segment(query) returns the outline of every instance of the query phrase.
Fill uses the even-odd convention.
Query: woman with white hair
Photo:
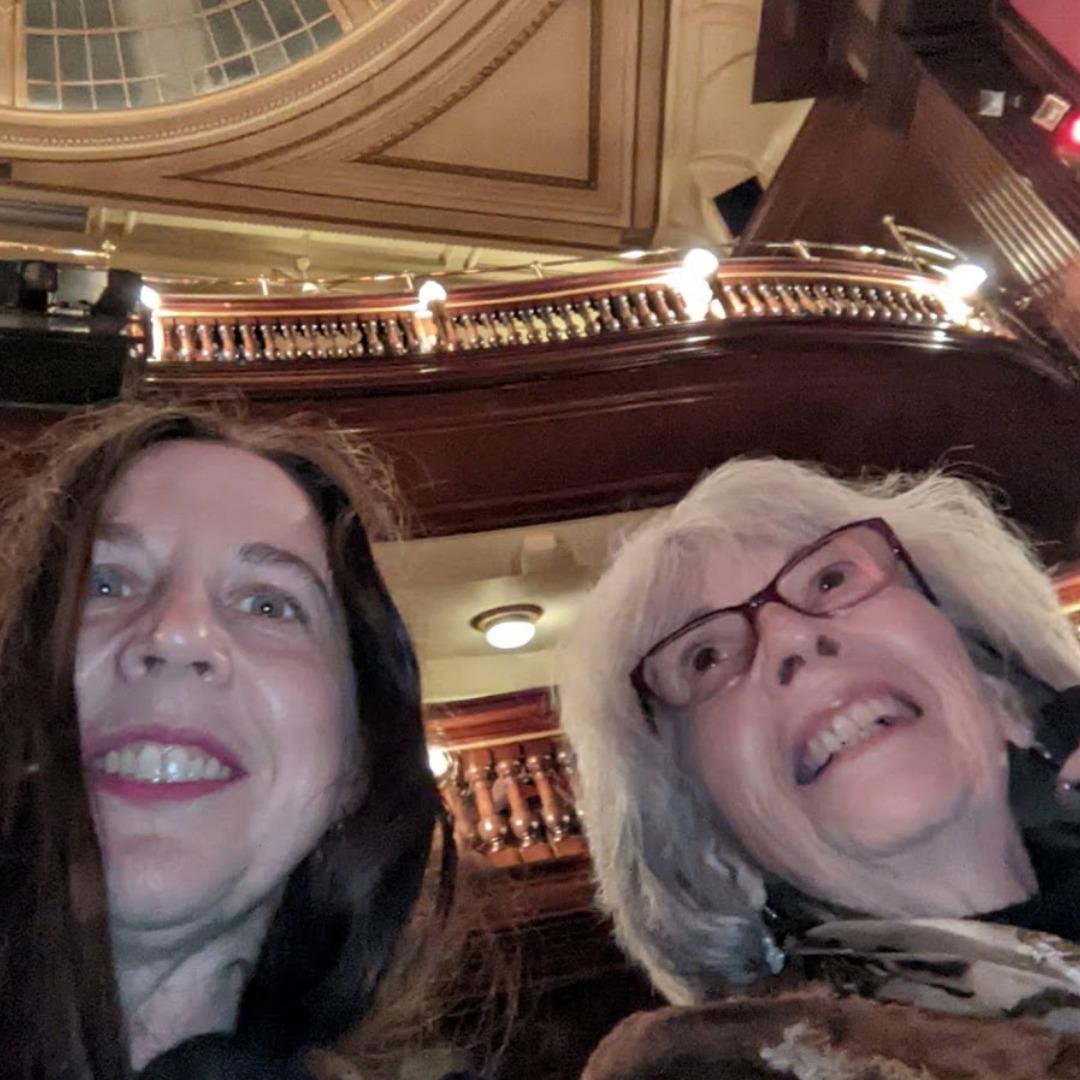
[[[584,813],[601,894],[622,945],[673,1004],[693,1004],[791,965],[861,990],[895,987],[917,970],[931,1005],[935,994],[987,999],[985,1012],[1009,1011],[1039,991],[1080,992],[1080,979],[1064,965],[994,994],[982,978],[1018,940],[1014,930],[955,921],[970,916],[1080,938],[1080,850],[1070,859],[1069,796],[1060,781],[1080,731],[1080,711],[1065,690],[1080,681],[1080,645],[1031,549],[976,487],[943,474],[841,483],[816,468],[767,458],[728,462],[629,539],[584,605],[566,656],[560,691],[563,722],[579,759]],[[970,962],[941,966],[927,960],[958,952]]]

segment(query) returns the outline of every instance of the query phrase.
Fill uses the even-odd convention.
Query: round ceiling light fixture
[[[502,650],[511,650],[521,648],[528,644],[535,636],[537,623],[544,611],[539,605],[522,603],[502,606],[484,611],[474,617],[469,623],[473,628],[483,633],[488,644],[494,648]]]

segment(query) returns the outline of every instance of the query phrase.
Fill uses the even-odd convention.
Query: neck
[[[1037,880],[1019,831],[1005,806],[998,815],[983,807],[981,812],[970,814],[901,851],[869,861],[863,870],[871,877],[864,892],[860,882],[851,878],[842,886],[843,898],[834,890],[832,895],[855,910],[867,911],[866,896],[877,899],[872,914],[891,917],[964,917],[993,911],[1026,901],[1038,891]]]
[[[128,1034],[130,1056],[134,1069],[141,1069],[158,1054],[195,1035],[234,1030],[241,994],[251,973],[269,921],[270,911],[258,908],[234,924],[211,934],[179,933],[174,930],[148,930],[114,926],[113,939],[115,965],[120,1002]]]

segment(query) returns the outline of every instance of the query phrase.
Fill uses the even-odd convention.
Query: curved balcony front
[[[267,416],[309,405],[366,434],[393,459],[418,531],[430,534],[472,531],[663,504],[679,496],[704,469],[738,453],[771,453],[821,461],[842,470],[918,468],[955,461],[1005,491],[1018,518],[1070,558],[1080,552],[1076,531],[1080,484],[1074,464],[1078,424],[1076,377],[1070,365],[1039,346],[1022,325],[988,304],[963,298],[943,274],[871,248],[830,250],[785,244],[782,251],[722,261],[716,273],[688,277],[680,266],[635,264],[613,272],[460,288],[421,309],[415,295],[166,296],[155,316],[155,353],[138,378],[138,394],[166,391],[203,397],[242,395]]]

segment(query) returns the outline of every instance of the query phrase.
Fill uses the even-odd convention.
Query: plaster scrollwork
[[[383,153],[427,125],[470,94],[515,55],[536,33],[565,0],[546,0],[534,17],[498,54],[441,100],[397,130],[384,137],[368,149],[360,160]]]
[[[344,97],[366,84],[392,90],[394,82],[409,83],[404,71],[415,67],[417,54],[430,54],[432,65],[461,41],[487,34],[493,24],[525,25],[508,54],[489,63],[504,63],[563,0],[398,0],[383,15],[353,30],[341,43],[285,71],[214,95],[164,107],[119,113],[80,113],[76,125],[69,114],[0,107],[0,154],[58,159],[102,159],[176,151],[238,138],[307,114]],[[447,27],[458,40],[446,41]],[[12,1],[0,0],[0,10]]]

